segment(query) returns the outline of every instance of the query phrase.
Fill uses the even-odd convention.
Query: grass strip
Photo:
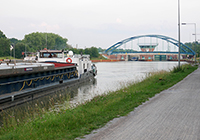
[[[109,93],[105,95],[98,96],[89,101],[74,108],[69,109],[58,112],[50,113],[46,113],[41,117],[31,121],[13,126],[2,128],[0,130],[0,139],[10,140],[9,139],[15,140],[32,139],[39,139],[43,140],[50,139],[73,139],[84,136],[85,134],[89,134],[92,130],[97,129],[105,125],[106,123],[115,118],[126,115],[130,112],[134,110],[134,108],[140,105],[156,94],[172,86],[184,78],[193,71],[197,69],[197,66],[185,65],[179,69],[175,68],[169,72],[164,71],[152,73],[149,74],[146,79],[138,83],[134,83],[117,91]]]

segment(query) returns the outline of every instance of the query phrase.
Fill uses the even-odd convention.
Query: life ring
[[[71,58],[67,58],[66,61],[68,63],[72,63],[72,59]]]

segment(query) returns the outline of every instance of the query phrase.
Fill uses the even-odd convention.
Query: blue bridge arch
[[[162,35],[142,35],[138,36],[134,36],[123,40],[116,43],[110,47],[107,50],[106,49],[104,53],[109,54],[109,55],[114,53],[112,52],[122,45],[128,42],[139,38],[146,37],[158,38],[159,39],[164,40],[175,45],[175,46],[179,47],[179,41],[177,41],[177,40],[170,37],[169,37]],[[180,51],[181,49],[180,53],[183,54],[195,55],[195,52],[190,48],[186,45],[180,42]],[[160,53],[162,53],[161,51]]]

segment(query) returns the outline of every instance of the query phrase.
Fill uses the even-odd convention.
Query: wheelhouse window
[[[40,52],[40,58],[62,58],[62,53],[60,52]]]

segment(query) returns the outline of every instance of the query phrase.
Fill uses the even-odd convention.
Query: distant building
[[[140,48],[142,52],[153,52],[156,46],[158,46],[158,43],[153,43],[155,44],[138,44],[138,45]]]

